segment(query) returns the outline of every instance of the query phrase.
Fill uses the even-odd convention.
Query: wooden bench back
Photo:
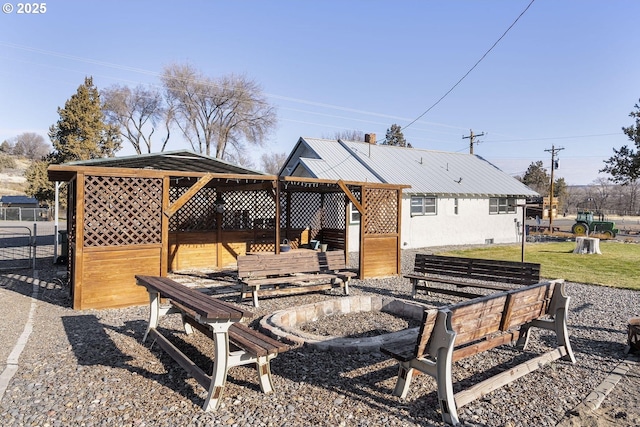
[[[292,251],[279,254],[269,253],[238,256],[237,260],[238,266],[238,278],[243,279],[292,274],[297,273],[330,272],[346,269],[345,255],[343,251],[333,251],[323,252],[300,250],[302,251]]]
[[[539,283],[521,288],[493,294],[437,309],[425,310],[416,346],[416,357],[421,357],[429,353],[429,349],[431,334],[435,326],[438,311],[448,312],[451,330],[456,331],[455,346],[460,347],[482,339],[496,333],[509,331],[548,314],[555,287],[561,282],[552,281]]]
[[[420,254],[416,254],[415,261],[414,271],[421,274],[442,275],[469,279],[510,283],[517,285],[530,285],[540,282],[540,264],[493,260],[465,258],[436,255]]]

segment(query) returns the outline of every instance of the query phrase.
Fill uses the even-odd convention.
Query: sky
[[[393,123],[401,126],[406,140],[418,149],[469,153],[469,133],[481,134],[473,151],[514,177],[525,173],[529,165],[540,160],[550,173],[552,148],[557,152],[558,168],[553,173],[571,185],[585,185],[608,176],[599,172],[615,149],[631,143],[621,129],[634,123],[629,116],[640,97],[640,58],[638,54],[640,2],[636,0],[337,0],[307,1],[247,0],[175,1],[159,0],[45,1],[37,14],[18,13],[19,3],[5,0],[0,18],[0,142],[28,131],[40,134],[48,141],[47,130],[59,119],[58,111],[89,75],[100,90],[115,85],[159,87],[163,68],[174,63],[191,65],[211,78],[240,73],[258,82],[270,103],[277,108],[278,124],[261,147],[251,150],[257,167],[262,152],[289,153],[300,137],[333,138],[338,132],[355,130],[375,134],[380,142]],[[168,150],[191,149],[175,128]],[[118,155],[136,154],[127,141]]]

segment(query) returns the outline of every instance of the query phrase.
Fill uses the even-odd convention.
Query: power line
[[[446,97],[465,79],[494,48],[506,35],[511,29],[518,21],[528,10],[535,0],[531,0],[531,1],[515,20],[499,38],[465,74],[438,100],[420,115],[415,119],[401,129],[403,130],[410,126],[420,119],[436,106]]]

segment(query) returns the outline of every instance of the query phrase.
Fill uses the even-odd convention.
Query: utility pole
[[[485,134],[484,132],[476,135],[474,134],[472,129],[470,129],[470,135],[468,136],[463,136],[462,139],[470,139],[470,154],[474,154],[474,147],[473,149],[474,143],[479,143],[479,141],[474,141],[474,138],[484,136]]]
[[[552,210],[554,195],[554,171],[558,166],[557,162],[556,157],[557,152],[562,150],[565,148],[556,148],[553,144],[551,149],[544,150],[551,153],[551,172],[549,200],[549,232],[553,234],[553,227],[552,229],[553,219]]]

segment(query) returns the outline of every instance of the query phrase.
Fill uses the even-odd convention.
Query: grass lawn
[[[576,242],[540,243],[527,243],[525,247],[525,262],[541,263],[541,277],[549,279],[561,278],[571,282],[595,284],[627,289],[640,290],[640,244],[630,244],[601,241],[599,246],[603,255],[593,254],[572,254]],[[464,250],[451,251],[438,254],[443,255],[500,260],[521,261],[521,245],[493,246]]]

